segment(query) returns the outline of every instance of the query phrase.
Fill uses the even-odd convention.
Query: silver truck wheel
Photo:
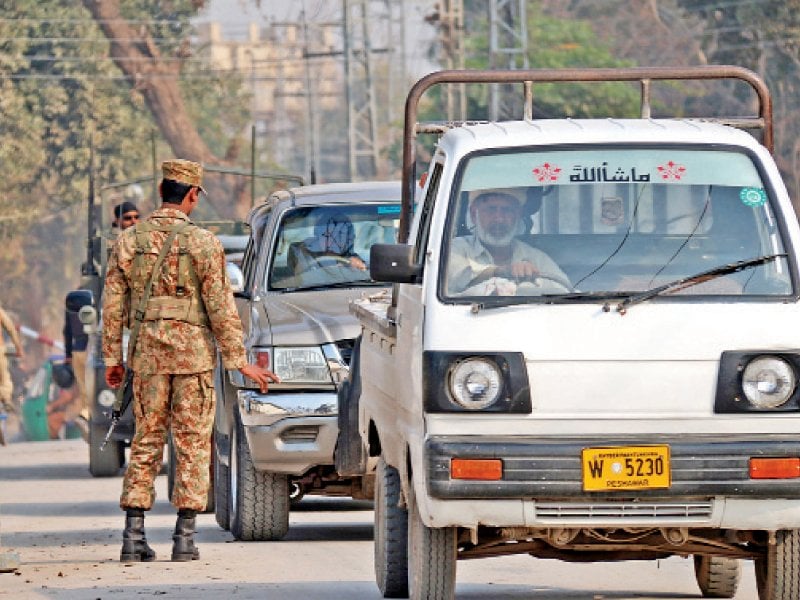
[[[218,459],[218,449],[216,446],[212,453],[212,457],[214,473],[214,509],[216,521],[221,528],[225,530],[230,530],[230,516],[229,509],[230,489],[229,468]]]
[[[401,488],[399,474],[396,469],[387,465],[382,456],[378,463],[376,473],[374,508],[374,565],[376,582],[384,598],[408,598],[408,512],[399,505]]]
[[[756,583],[760,600],[797,600],[800,596],[800,530],[783,530],[776,532],[776,542],[775,546],[770,546],[766,555],[755,560]]]
[[[429,528],[422,522],[413,489],[413,485],[410,481],[409,488],[410,492],[408,500],[408,534],[409,588],[411,600],[452,600],[455,596],[456,565],[457,555],[457,531],[456,527]]]
[[[737,590],[741,573],[741,563],[737,559],[726,557],[694,555],[694,567],[697,583],[704,597],[715,598],[733,598]]]
[[[288,477],[284,475],[259,471],[255,469],[238,412],[236,412],[236,422],[234,434],[231,441],[231,456],[234,461],[230,466],[231,491],[230,496],[230,531],[237,540],[254,541],[279,540],[287,534],[289,522],[289,508]]]
[[[106,435],[106,430],[101,426],[90,424],[89,435],[89,470],[91,475],[95,477],[109,477],[116,476],[124,463],[124,444],[120,441],[110,440],[102,451],[100,448]]]

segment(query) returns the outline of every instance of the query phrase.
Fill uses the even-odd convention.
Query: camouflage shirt
[[[186,374],[212,370],[215,363],[215,338],[225,369],[238,369],[246,364],[242,325],[238,316],[225,268],[225,256],[221,243],[211,232],[191,225],[188,230],[188,252],[201,289],[190,279],[185,282],[188,294],[202,299],[211,328],[174,319],[147,320],[142,323],[132,364],[133,371],[142,374]],[[132,314],[136,307],[130,307],[131,290],[144,288],[168,233],[157,231],[148,233],[150,246],[143,255],[144,266],[139,272],[145,281],[132,281],[137,274],[133,267],[136,253],[136,226],[121,231],[112,251],[108,266],[103,295],[103,356],[107,367],[123,364],[122,339],[125,315]],[[165,258],[160,275],[153,283],[151,297],[177,296],[179,242],[176,238]],[[186,215],[175,208],[162,207],[151,214],[146,221],[162,227],[190,221]]]

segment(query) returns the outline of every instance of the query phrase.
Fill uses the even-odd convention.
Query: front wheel
[[[739,560],[727,557],[694,555],[694,567],[697,583],[704,597],[715,598],[733,598],[737,592],[741,571],[741,564]]]
[[[374,508],[374,564],[376,583],[384,598],[408,598],[408,512],[400,506],[401,492],[400,476],[397,470],[387,464],[382,456],[378,463],[376,473]]]
[[[756,581],[759,600],[797,600],[800,596],[800,550],[800,530],[794,529],[776,531],[776,544],[769,546],[766,554],[755,560]]]
[[[452,600],[455,596],[456,565],[457,555],[457,531],[456,527],[429,528],[422,521],[414,492],[413,482],[409,480],[408,517],[408,540],[409,590],[411,600]]]
[[[236,412],[235,425],[231,443],[231,460],[229,464],[230,488],[229,506],[230,516],[230,531],[237,540],[250,541],[278,540],[284,537],[288,531],[289,523],[289,491],[288,476],[260,471],[254,466],[241,420]]]

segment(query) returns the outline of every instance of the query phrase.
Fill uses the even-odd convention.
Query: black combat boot
[[[156,554],[148,544],[145,536],[144,525],[144,511],[141,509],[132,509],[130,508],[126,510],[126,519],[125,528],[123,532],[123,542],[120,557],[120,562],[149,562],[155,560]]]
[[[196,516],[196,510],[180,509],[178,513],[175,530],[173,536],[172,561],[190,561],[199,559],[199,551],[194,543],[194,539]]]

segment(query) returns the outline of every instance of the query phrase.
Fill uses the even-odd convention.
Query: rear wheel
[[[756,583],[760,600],[797,600],[800,596],[800,529],[776,531],[776,544],[768,547],[767,553],[755,560]]]
[[[408,536],[409,590],[411,600],[452,600],[455,596],[456,563],[457,557],[457,531],[456,527],[430,528],[423,523],[413,490],[413,482],[409,482],[408,517]]]
[[[91,475],[95,477],[109,477],[116,476],[124,463],[124,443],[120,441],[110,440],[101,451],[100,447],[103,443],[106,433],[104,426],[94,424],[90,424],[89,433],[89,470]]]
[[[229,519],[231,532],[237,540],[252,541],[279,540],[287,534],[289,523],[289,492],[288,477],[284,475],[259,471],[254,467],[242,424],[237,411],[234,431],[232,436],[229,467],[230,471]]]
[[[695,575],[699,587],[704,597],[715,598],[733,598],[737,590],[741,573],[741,562],[737,559],[726,557],[694,555],[694,563]]]
[[[374,506],[374,565],[376,582],[384,598],[404,598],[408,596],[408,512],[400,506],[401,489],[399,473],[381,457],[377,465]]]

